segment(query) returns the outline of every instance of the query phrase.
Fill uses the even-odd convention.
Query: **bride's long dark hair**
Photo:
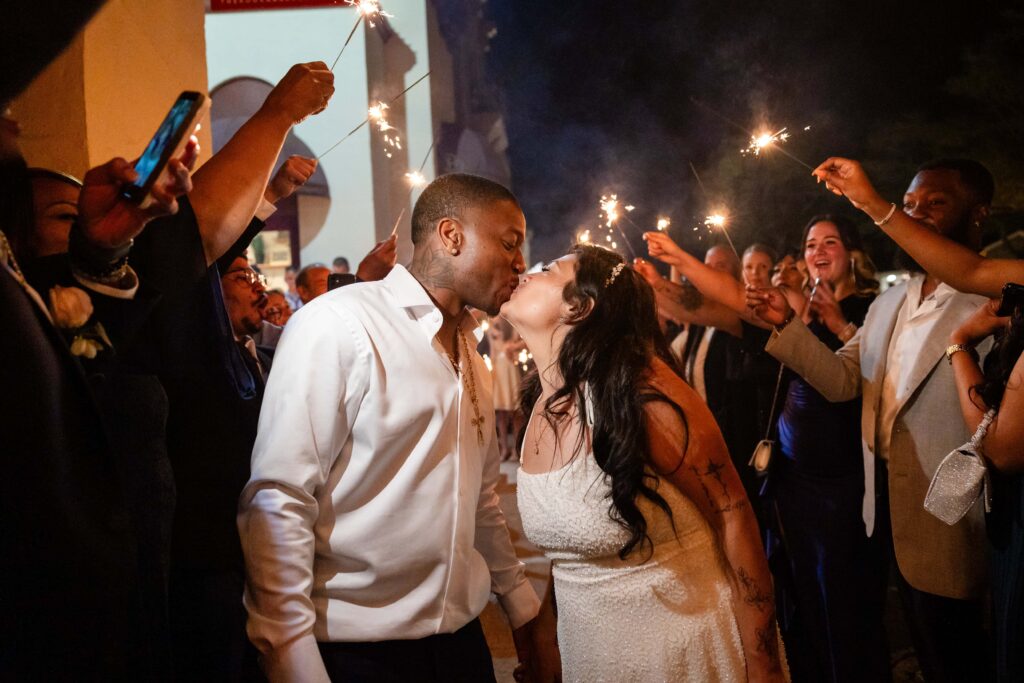
[[[647,498],[671,517],[671,509],[657,490],[657,480],[647,468],[651,461],[644,405],[651,401],[663,401],[674,407],[685,421],[682,410],[647,382],[652,358],[660,358],[679,374],[659,327],[653,290],[617,253],[594,245],[578,244],[569,253],[576,255],[576,278],[564,287],[563,299],[581,312],[577,318],[566,321],[570,326],[555,362],[564,382],[545,403],[543,414],[552,426],[570,417],[574,405],[579,419],[584,420],[589,406],[595,421],[590,433],[595,460],[611,481],[609,516],[631,534],[618,554],[623,560],[635,549],[649,543],[647,522],[636,503],[639,495]],[[525,415],[530,414],[542,390],[537,368],[524,379],[520,402]],[[621,268],[612,280],[616,267]]]

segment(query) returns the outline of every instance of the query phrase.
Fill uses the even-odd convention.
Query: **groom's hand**
[[[514,673],[515,680],[519,683],[560,683],[562,679],[560,655],[557,642],[556,620],[551,610],[542,608],[540,614],[531,621],[519,628],[513,630],[513,638],[515,642],[519,664]]]

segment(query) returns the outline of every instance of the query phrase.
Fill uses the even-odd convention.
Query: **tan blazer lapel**
[[[906,299],[906,284],[899,284],[891,291],[877,298],[872,305],[862,331],[861,352],[861,372],[865,382],[864,393],[865,402],[863,407],[870,409],[862,417],[862,433],[865,443],[875,452],[876,423],[881,399],[881,388],[886,372],[888,351],[895,326],[901,309]]]

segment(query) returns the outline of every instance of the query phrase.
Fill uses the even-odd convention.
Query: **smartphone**
[[[190,136],[198,119],[208,104],[208,100],[202,93],[191,91],[184,91],[179,96],[134,166],[138,176],[134,182],[123,187],[122,192],[124,196],[143,207],[151,201],[150,190],[164,172],[170,160],[182,151]]]
[[[328,277],[328,291],[358,282],[355,274],[347,273],[343,274],[337,273],[331,273]]]
[[[1024,286],[1016,283],[1007,283],[1003,286],[1000,306],[997,312],[997,316],[1008,316],[1013,314],[1016,309],[1024,306]]]

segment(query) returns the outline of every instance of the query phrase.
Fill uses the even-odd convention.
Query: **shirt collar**
[[[921,293],[926,277],[923,273],[917,273],[910,278],[907,284],[907,299],[910,305],[910,309],[912,313],[922,306],[926,301],[930,300],[934,301],[934,309],[942,308],[947,301],[956,293],[955,289],[946,283],[940,282],[928,299],[922,300]]]
[[[397,307],[409,310],[412,315],[423,324],[430,337],[435,336],[440,328],[442,319],[440,311],[420,282],[402,265],[396,264],[384,280],[394,299]],[[482,339],[483,331],[473,316],[467,313],[464,317],[462,325],[463,334],[472,334],[478,344]]]

